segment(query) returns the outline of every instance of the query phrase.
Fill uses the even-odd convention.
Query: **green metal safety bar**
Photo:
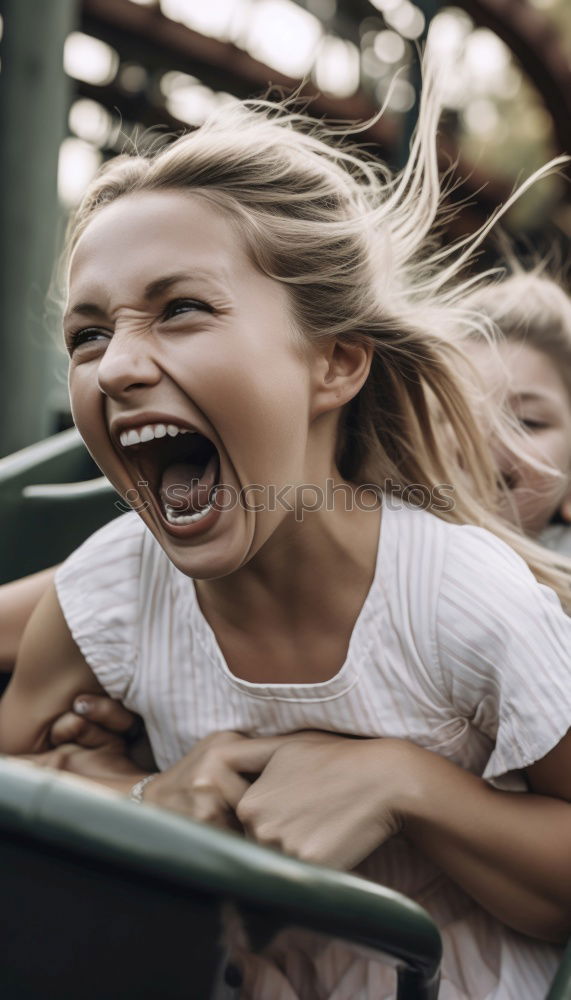
[[[61,561],[98,528],[127,509],[125,504],[116,507],[119,499],[110,483],[103,477],[95,475],[98,470],[88,453],[78,432],[71,428],[0,460],[0,512],[2,520],[2,545],[0,549],[0,583],[35,572]]]
[[[0,940],[4,943],[0,977],[0,994],[27,1000],[26,976],[34,977],[41,959],[36,953],[59,906],[54,898],[71,864],[95,874],[90,891],[94,893],[103,876],[132,879],[130,893],[136,892],[137,883],[150,884],[167,898],[170,908],[178,901],[177,922],[185,928],[184,991],[176,992],[163,983],[158,992],[121,992],[122,1000],[142,1000],[150,995],[165,1000],[180,996],[205,1000],[212,994],[196,986],[203,974],[200,964],[211,963],[209,983],[214,982],[215,960],[206,953],[207,944],[193,949],[193,939],[208,919],[204,899],[219,912],[224,902],[235,902],[257,944],[268,942],[279,930],[292,926],[320,932],[350,943],[397,967],[398,1000],[437,1000],[442,941],[436,926],[421,907],[399,894],[359,878],[294,860],[241,838],[149,806],[139,807],[112,793],[92,788],[75,778],[6,758],[0,760]],[[90,896],[77,882],[83,915],[69,920],[50,959],[52,994],[45,982],[41,997],[73,996],[65,991],[65,954],[70,932],[77,935],[82,919],[94,953],[97,939],[89,920]],[[28,907],[35,906],[44,917],[42,936],[36,932],[22,963],[17,961],[20,926],[28,926],[29,914],[24,912],[27,877],[30,881]],[[142,909],[129,916],[129,932],[124,939],[127,963],[131,962],[139,918],[143,930],[149,922]],[[90,981],[94,982],[109,946],[91,955]],[[105,903],[109,921],[119,908],[112,887]],[[76,995],[91,1000],[90,984],[84,975]],[[162,967],[167,971],[177,959],[167,953]],[[58,879],[49,881],[49,864],[56,865]],[[74,954],[86,946],[81,939],[75,941]],[[114,975],[122,975],[114,955]],[[101,996],[115,997],[109,986]],[[14,962],[21,981],[14,981]],[[57,969],[64,986],[57,983]]]

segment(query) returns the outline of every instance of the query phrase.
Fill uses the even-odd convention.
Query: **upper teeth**
[[[156,438],[162,438],[168,435],[174,437],[180,434],[194,433],[196,432],[171,424],[158,423],[156,424],[147,424],[140,427],[121,432],[120,437],[120,442],[123,447],[126,447],[137,444],[147,442]]]

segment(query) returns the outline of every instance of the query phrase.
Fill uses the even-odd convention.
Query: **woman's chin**
[[[241,568],[249,559],[251,548],[246,524],[228,524],[229,512],[219,512],[213,524],[195,533],[191,524],[186,536],[164,530],[160,530],[160,539],[155,529],[154,533],[168,557],[180,572],[196,580],[211,580],[227,577]]]

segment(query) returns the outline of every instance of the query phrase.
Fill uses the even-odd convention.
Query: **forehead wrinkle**
[[[159,298],[177,284],[184,282],[199,281],[211,286],[218,294],[222,293],[227,297],[231,296],[228,285],[223,276],[211,272],[203,268],[199,268],[192,270],[182,270],[154,279],[147,283],[142,292],[143,302],[150,303]],[[71,306],[65,314],[64,321],[74,315],[93,316],[100,318],[107,318],[108,314],[101,306],[94,302],[83,301]],[[218,270],[224,271],[222,267]]]

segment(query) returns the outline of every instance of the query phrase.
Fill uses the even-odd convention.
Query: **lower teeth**
[[[177,515],[174,508],[166,506],[165,511],[165,515],[168,522],[175,525],[185,525],[197,522],[203,518],[212,510],[215,497],[213,493],[210,503],[200,511],[191,515]]]

